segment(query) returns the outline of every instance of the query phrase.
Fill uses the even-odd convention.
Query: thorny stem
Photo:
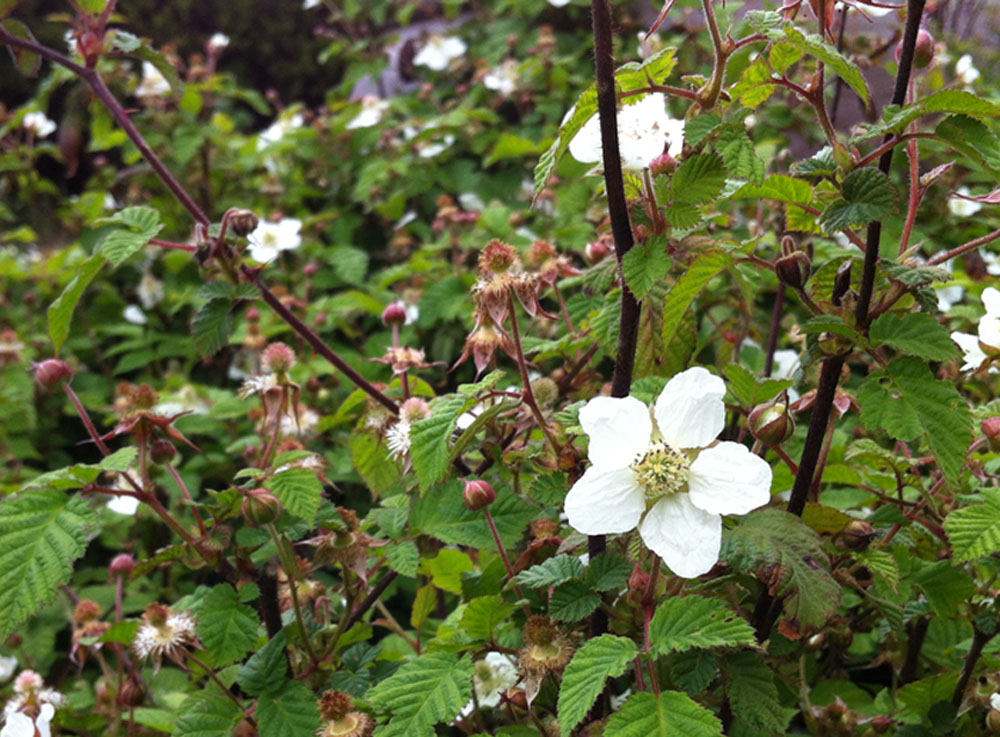
[[[267,529],[277,550],[281,564],[285,571],[289,587],[290,596],[292,601],[296,620],[300,629],[304,645],[311,662],[315,664],[319,662],[312,645],[298,599],[297,584],[299,577],[298,566],[293,556],[289,556],[288,548],[284,544],[276,528],[273,523],[267,523]]]
[[[561,446],[555,439],[539,408],[533,392],[526,362],[524,356],[520,335],[513,292],[508,292],[508,307],[511,320],[512,337],[515,347],[516,356],[524,387],[523,397],[537,423],[557,456],[561,453]]]

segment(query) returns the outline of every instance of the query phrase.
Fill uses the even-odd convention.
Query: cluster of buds
[[[372,547],[383,545],[384,541],[373,538],[360,530],[360,520],[356,512],[344,507],[337,507],[342,521],[329,523],[321,527],[322,534],[305,542],[316,547],[315,559],[316,565],[324,565],[332,561],[337,561],[362,577],[366,577],[368,550]]]
[[[132,643],[132,648],[137,657],[141,660],[149,658],[153,663],[155,673],[160,669],[164,655],[183,667],[186,648],[201,648],[196,632],[196,620],[190,612],[174,612],[161,603],[152,603],[146,609],[143,615],[143,621]]]
[[[374,720],[367,713],[357,711],[352,696],[339,691],[328,690],[321,697],[319,703],[319,711],[326,723],[317,733],[318,737],[371,737],[375,728]]]

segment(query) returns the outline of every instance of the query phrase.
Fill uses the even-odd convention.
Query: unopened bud
[[[858,550],[862,550],[867,548],[877,535],[875,530],[871,524],[865,521],[855,519],[848,523],[843,530],[841,534],[846,545],[852,549]]]
[[[496,499],[496,494],[493,488],[488,482],[480,480],[474,480],[472,481],[466,481],[463,493],[463,500],[468,508],[473,511],[483,509],[491,505]]]
[[[308,264],[303,268],[303,272],[306,277],[312,278],[318,273],[320,269],[320,265],[314,262],[309,264]]]
[[[479,266],[481,270],[487,270],[496,274],[504,273],[517,262],[517,251],[511,246],[496,238],[488,242],[479,257]]]
[[[601,238],[596,241],[587,244],[584,250],[584,257],[588,263],[594,264],[602,260],[612,253],[613,247],[607,238]]]
[[[981,429],[984,435],[987,439],[991,449],[995,452],[1000,452],[1000,417],[991,417],[981,423]]]
[[[127,576],[131,574],[135,567],[135,562],[133,557],[128,554],[119,554],[110,562],[109,570],[112,575],[118,575]]]
[[[400,301],[395,301],[386,307],[382,314],[382,321],[387,326],[392,326],[394,325],[401,326],[405,324],[406,316],[406,310],[404,304]]]
[[[72,378],[73,372],[69,365],[63,361],[58,359],[50,359],[34,364],[33,368],[35,372],[35,379],[45,390],[50,390],[58,386],[65,379]]]
[[[649,167],[650,171],[653,176],[657,176],[665,174],[672,174],[676,169],[678,162],[666,151],[656,157],[650,162]]]
[[[118,695],[118,701],[122,706],[131,707],[135,707],[140,705],[144,702],[146,695],[146,690],[140,682],[133,678],[128,678],[122,685]]]
[[[756,406],[749,414],[748,423],[750,431],[754,438],[770,447],[777,447],[794,435],[795,425],[788,408],[787,398],[779,398]]]
[[[168,463],[177,455],[177,451],[174,445],[168,440],[162,438],[154,441],[150,449],[150,455],[154,463],[160,464],[164,464]]]
[[[775,272],[780,281],[795,289],[803,289],[811,274],[811,260],[805,252],[795,251],[780,258],[775,263]]]
[[[282,506],[280,500],[272,493],[266,489],[259,488],[247,491],[241,507],[242,515],[250,526],[262,526],[273,522],[279,518],[282,512]]]
[[[918,33],[914,50],[913,64],[914,68],[919,69],[925,68],[933,61],[935,50],[935,42],[933,37],[926,29],[920,29]],[[895,49],[895,60],[899,63],[902,53],[903,43],[901,40]]]
[[[262,363],[266,370],[276,374],[285,374],[295,365],[296,361],[294,351],[284,343],[280,342],[276,342],[267,346],[262,357]]]
[[[238,237],[245,237],[256,229],[259,223],[259,219],[257,215],[251,211],[246,209],[238,209],[231,212],[228,220],[229,226]]]
[[[526,711],[528,708],[527,698],[524,689],[513,687],[508,689],[505,695],[508,702],[515,707]]]

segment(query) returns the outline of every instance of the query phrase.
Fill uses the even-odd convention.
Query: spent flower
[[[201,648],[196,632],[196,620],[190,612],[174,612],[163,604],[153,603],[148,606],[143,615],[143,622],[137,632],[132,644],[133,651],[140,660],[152,659],[155,673],[160,669],[164,655],[179,665],[183,665],[186,648]]]

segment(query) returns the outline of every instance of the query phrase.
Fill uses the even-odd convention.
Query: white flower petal
[[[640,527],[640,534],[645,544],[662,559],[674,574],[686,578],[693,578],[708,572],[717,562],[721,544],[721,517],[703,511],[692,504],[687,494],[681,493],[659,500],[647,514]]]
[[[963,359],[964,363],[961,370],[973,370],[979,367],[987,357],[979,345],[979,337],[966,333],[952,332],[950,336],[955,343],[957,343],[964,353]]]
[[[583,534],[610,534],[626,532],[635,528],[645,508],[644,494],[636,484],[631,470],[627,468],[604,470],[592,465],[569,491],[565,500],[565,512],[572,527]]]
[[[995,709],[1000,710],[1000,693],[995,693],[991,695],[989,700],[991,708]]]
[[[122,515],[130,516],[135,514],[139,505],[139,501],[135,497],[124,495],[115,495],[107,503],[107,508],[112,511]]]
[[[2,730],[0,730],[0,737],[35,737],[35,726],[33,720],[27,715],[21,712],[17,712],[9,715]]]
[[[666,97],[659,92],[647,96],[637,103],[623,106],[618,113],[618,120],[620,151],[623,165],[626,169],[639,170],[646,168],[651,160],[661,154],[667,145],[669,154],[676,157],[683,148],[684,121],[670,116],[666,109]],[[599,116],[595,114],[585,124],[569,143],[569,150],[572,156],[583,164],[601,161],[602,153]],[[567,120],[573,113],[572,109],[567,115]]]
[[[702,451],[691,465],[689,481],[690,501],[699,508],[712,514],[746,514],[770,501],[770,490],[772,478],[772,469],[768,463],[739,443],[723,442]]]
[[[0,656],[0,683],[3,683],[11,679],[16,671],[18,666],[18,659],[14,656]]]
[[[674,376],[667,384],[656,401],[654,415],[664,440],[670,446],[680,449],[704,447],[715,440],[725,426],[725,406],[722,399],[725,394],[725,385],[722,379],[711,374],[703,367],[693,367]]]
[[[52,704],[46,703],[41,706],[39,715],[36,721],[36,726],[40,737],[51,737],[51,733],[50,722],[54,716],[55,710]]]
[[[142,309],[137,305],[129,304],[125,308],[123,312],[123,318],[129,323],[137,325],[145,325],[148,323],[148,319]]]
[[[987,314],[980,319],[978,326],[978,336],[981,343],[992,348],[1000,348],[1000,316]]]
[[[588,455],[590,461],[597,467],[608,470],[625,468],[648,449],[652,432],[652,423],[647,406],[634,397],[617,398],[607,397],[594,397],[579,412],[580,424],[590,439]]]
[[[988,287],[982,292],[981,299],[988,315],[1000,317],[1000,291],[992,287]]]

